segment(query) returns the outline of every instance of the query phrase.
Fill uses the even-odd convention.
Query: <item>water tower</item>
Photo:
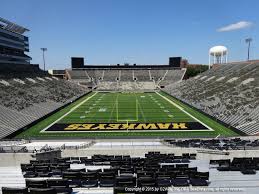
[[[218,64],[227,63],[228,53],[228,51],[226,47],[224,46],[216,46],[212,47],[209,51],[209,68],[210,68],[212,64]]]

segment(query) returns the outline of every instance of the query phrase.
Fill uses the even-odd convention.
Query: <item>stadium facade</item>
[[[26,31],[30,31],[29,30],[21,26],[2,18],[0,18],[0,64],[29,64],[31,59],[32,58],[28,56],[24,53],[29,51],[29,41],[28,37],[23,35]]]

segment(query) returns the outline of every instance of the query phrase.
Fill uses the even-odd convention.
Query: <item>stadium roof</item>
[[[7,20],[0,17],[0,28],[11,31],[12,32],[19,33],[17,34],[22,34],[27,31],[29,31],[29,29],[27,29],[21,26],[11,22]]]

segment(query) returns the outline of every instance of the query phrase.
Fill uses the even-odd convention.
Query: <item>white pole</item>
[[[210,70],[211,62],[211,56],[209,52],[209,68]]]
[[[228,58],[228,51],[226,51],[226,58],[225,59],[227,64]]]

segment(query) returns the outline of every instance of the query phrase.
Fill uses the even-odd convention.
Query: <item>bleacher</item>
[[[226,64],[216,69],[212,69],[201,74],[191,79],[175,84],[170,84],[168,87],[164,88],[164,91],[204,112],[221,121],[236,128],[237,129],[249,135],[255,135],[259,133],[259,61],[252,61],[250,62],[236,63]]]
[[[181,140],[183,139],[178,140],[172,139],[165,139],[164,141],[165,145],[167,145],[171,147],[192,148],[202,149],[217,150],[227,150],[225,151],[232,150],[257,150],[259,147],[259,143],[258,139],[250,139],[232,138],[234,139],[228,138],[229,139],[223,138],[225,139],[187,139]]]
[[[126,68],[122,69],[118,68],[113,68],[107,69],[95,68],[97,69],[71,70],[67,70],[67,77],[73,81],[78,83],[83,82],[83,79],[90,84],[89,80],[91,80],[92,87],[97,87],[97,90],[133,90],[137,91],[142,90],[154,90],[160,88],[161,86],[165,87],[170,84],[178,82],[182,80],[185,73],[186,69],[172,69],[168,68],[166,69],[160,68],[162,69],[136,68]],[[111,85],[111,87],[108,86]]]
[[[6,137],[17,130],[26,126],[36,120],[59,108],[64,105],[81,96],[87,92],[87,89],[69,81],[59,79],[50,76],[38,70],[39,71],[27,72],[6,72],[0,73],[0,138]]]

